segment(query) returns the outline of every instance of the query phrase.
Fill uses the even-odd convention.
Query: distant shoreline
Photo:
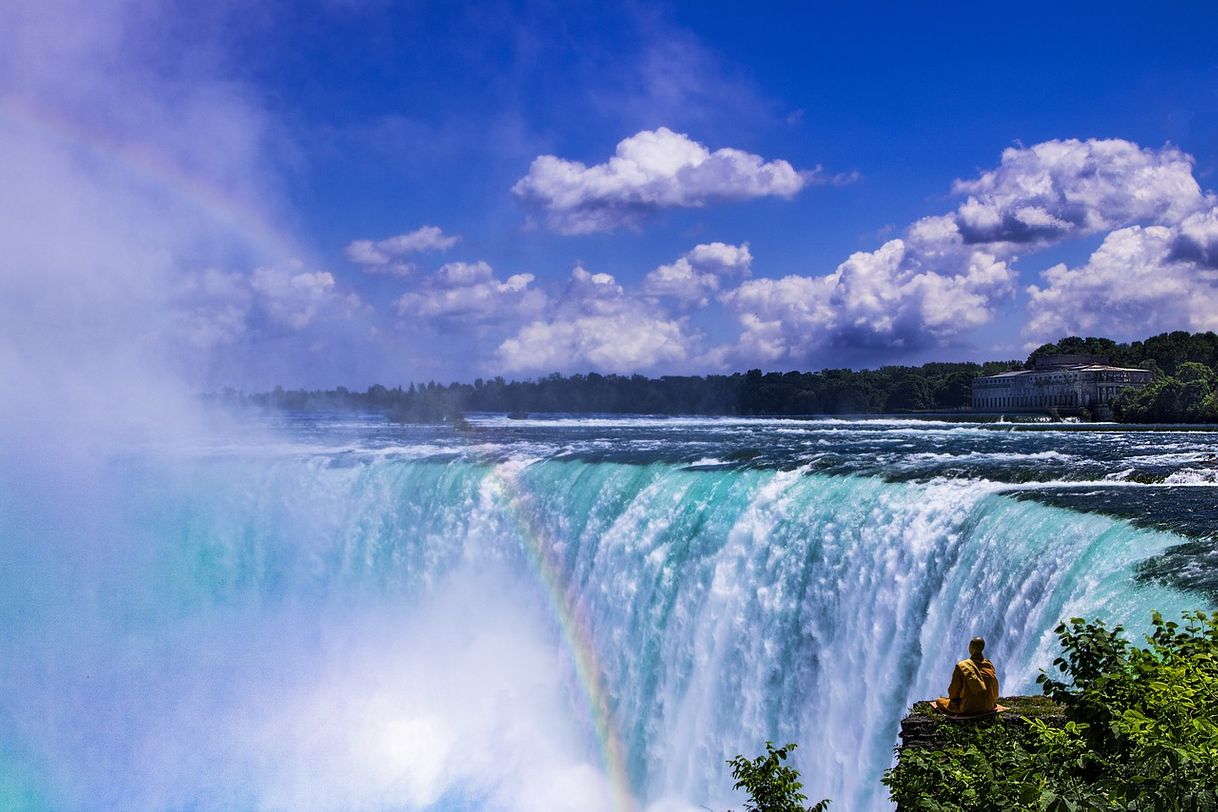
[[[1178,331],[1124,344],[1103,338],[1068,337],[1036,349],[1025,361],[930,362],[917,366],[886,366],[875,369],[824,369],[814,372],[763,372],[757,369],[729,374],[644,376],[595,373],[563,375],[556,373],[533,379],[508,381],[501,377],[443,384],[433,381],[388,387],[377,383],[361,393],[341,386],[328,390],[283,389],[249,394],[230,388],[204,396],[208,401],[291,410],[332,410],[381,412],[400,422],[451,423],[467,412],[538,414],[543,413],[827,417],[889,415],[914,419],[948,419],[966,422],[1008,421],[1013,425],[1061,418],[1053,408],[971,411],[973,380],[1011,370],[1032,369],[1046,356],[1103,356],[1119,366],[1149,370],[1155,377],[1138,389],[1128,389],[1096,408],[1103,414],[1092,414],[1087,404],[1075,410],[1083,422],[1110,415],[1123,424],[1210,424],[1218,421],[1218,334]]]

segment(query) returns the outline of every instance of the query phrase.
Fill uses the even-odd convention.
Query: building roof
[[[1106,355],[1082,354],[1060,354],[1056,355],[1047,355],[1039,356],[1034,359],[1034,367],[1038,369],[1073,366],[1078,365],[1108,365],[1110,358]]]
[[[1148,373],[1152,370],[1141,368],[1130,368],[1104,364],[1093,364],[1089,365],[1080,365],[1077,367],[1069,367],[1087,371],[1131,372],[1139,372]]]
[[[981,377],[987,379],[1008,378],[1029,375],[1049,375],[1063,371],[1100,372],[1130,372],[1149,373],[1147,369],[1122,367],[1103,364],[1070,364],[1027,370],[1013,370]]]

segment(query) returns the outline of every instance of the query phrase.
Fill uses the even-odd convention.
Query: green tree
[[[788,754],[798,746],[792,742],[777,748],[770,741],[766,741],[766,754],[750,760],[742,754],[727,762],[732,768],[735,789],[747,791],[749,797],[744,806],[745,812],[824,812],[830,803],[827,799],[806,807],[807,796],[803,793],[798,770],[784,764]]]
[[[935,394],[935,406],[942,408],[956,408],[971,405],[971,383],[979,375],[969,372],[959,371],[951,373],[943,380],[942,384]]]
[[[1218,391],[1210,394],[1202,403],[1198,420],[1204,422],[1218,422]]]
[[[1037,358],[1042,356],[1063,355],[1102,355],[1107,356],[1114,360],[1121,353],[1121,346],[1109,338],[1069,336],[1061,339],[1057,342],[1042,345],[1032,352],[1027,361],[1029,367],[1033,366]]]
[[[1212,388],[1215,382],[1215,374],[1211,368],[1201,363],[1194,361],[1187,361],[1178,365],[1174,377],[1183,383],[1196,382],[1202,382]]]
[[[895,388],[890,392],[885,405],[886,411],[911,410],[922,410],[934,408],[934,400],[931,389],[925,377],[911,373],[903,376],[897,383]]]

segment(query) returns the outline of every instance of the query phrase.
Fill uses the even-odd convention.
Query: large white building
[[[1144,369],[1110,366],[1107,356],[1075,355],[1037,357],[1034,369],[1011,371],[973,379],[971,392],[973,410],[983,412],[1056,411],[1060,413],[1080,412],[1083,408],[1093,412],[1106,410],[1119,392],[1126,388],[1143,386],[1153,380],[1153,373]]]

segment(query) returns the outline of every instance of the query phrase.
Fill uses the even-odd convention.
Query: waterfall
[[[50,807],[175,806],[569,809],[739,807],[724,762],[738,753],[756,754],[766,740],[799,742],[794,758],[811,798],[832,797],[840,809],[887,809],[879,775],[890,762],[899,720],[912,701],[941,693],[970,636],[985,635],[1006,693],[1033,690],[1035,676],[1053,657],[1052,627],[1065,616],[1094,615],[1140,628],[1152,607],[1172,613],[1199,601],[1163,586],[1133,583],[1130,568],[1180,537],[1020,498],[983,479],[889,482],[877,476],[820,474],[811,470],[616,462],[553,455],[480,461],[332,453],[299,456],[217,455],[187,458],[126,455],[109,463],[109,514],[89,531],[104,539],[86,556],[64,545],[26,553],[39,562],[0,604],[9,637],[3,643],[5,697],[0,698],[0,794]],[[12,545],[33,545],[43,531],[0,500],[0,525]],[[67,579],[80,588],[69,600],[46,597]]]

